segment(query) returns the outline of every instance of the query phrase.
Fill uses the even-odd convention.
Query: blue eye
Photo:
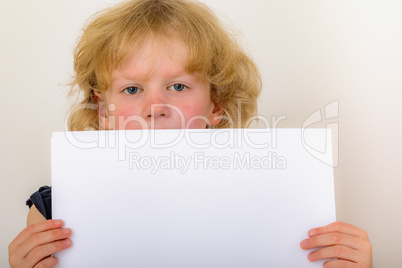
[[[137,87],[130,87],[126,88],[123,92],[125,92],[127,94],[131,95],[135,94],[139,92],[139,88]]]
[[[188,87],[182,84],[175,84],[171,86],[168,88],[175,91],[179,91],[179,92],[184,90]]]

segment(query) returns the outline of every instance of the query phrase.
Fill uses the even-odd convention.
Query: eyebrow
[[[168,79],[173,79],[187,76],[192,77],[197,77],[197,75],[196,74],[192,74],[187,72],[183,69],[178,71],[170,73],[165,77]],[[126,73],[119,71],[119,78],[122,79],[132,81],[132,80],[136,81],[141,80],[143,81],[143,79],[139,79],[139,77],[134,73]],[[153,75],[147,75],[146,79],[144,80],[147,80]],[[117,79],[112,77],[113,81],[114,80]]]
[[[119,86],[131,82],[146,82],[149,78],[144,81],[143,79],[139,79],[135,74],[124,74],[123,72],[119,72],[119,76],[118,78],[114,77],[112,77],[112,81],[111,85],[116,84]],[[163,79],[171,80],[183,78],[183,77],[187,79],[191,77],[191,81],[188,82],[198,82],[199,80],[197,76],[198,75],[188,73],[184,71],[180,71],[175,73],[170,74]]]

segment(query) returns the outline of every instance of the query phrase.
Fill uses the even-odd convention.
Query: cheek
[[[118,122],[119,117],[120,118],[122,118],[119,120],[124,120],[128,117],[129,117],[134,114],[136,114],[136,110],[135,112],[132,107],[126,107],[123,105],[116,105],[116,107],[114,110],[110,110],[110,111],[109,115],[115,117]]]
[[[111,123],[114,129],[118,130],[131,129],[136,129],[147,128],[145,120],[144,120],[139,116],[139,111],[138,111],[132,107],[116,106],[119,107],[109,113],[109,120]]]
[[[191,105],[187,105],[183,107],[181,107],[181,111],[183,112],[186,123],[186,124],[191,121],[189,128],[205,128],[207,124],[210,124],[209,119],[210,114],[210,110],[212,110],[212,108],[207,105],[202,105],[199,101],[198,103],[194,103]]]

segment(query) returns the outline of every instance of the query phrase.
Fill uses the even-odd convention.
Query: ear
[[[216,125],[221,121],[223,116],[224,110],[222,106],[223,105],[217,104],[219,103],[214,103],[214,107],[210,115],[209,120],[211,126]]]
[[[106,107],[106,103],[102,94],[94,90],[94,95],[95,101],[97,105],[98,120],[100,128],[101,129],[109,130],[110,128],[108,117],[108,113]]]

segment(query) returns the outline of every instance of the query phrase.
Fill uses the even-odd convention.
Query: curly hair
[[[261,91],[261,80],[259,71],[251,57],[240,47],[233,34],[226,30],[211,10],[203,4],[195,1],[183,0],[129,0],[116,5],[94,14],[85,26],[74,50],[74,74],[70,94],[82,93],[80,103],[73,106],[67,120],[67,126],[70,131],[96,130],[100,128],[94,91],[104,94],[110,87],[112,74],[141,44],[148,36],[174,38],[182,40],[188,47],[188,62],[185,69],[189,73],[197,72],[205,76],[210,85],[211,100],[223,107],[223,119],[212,128],[245,127],[250,118],[257,114],[257,99]]]

